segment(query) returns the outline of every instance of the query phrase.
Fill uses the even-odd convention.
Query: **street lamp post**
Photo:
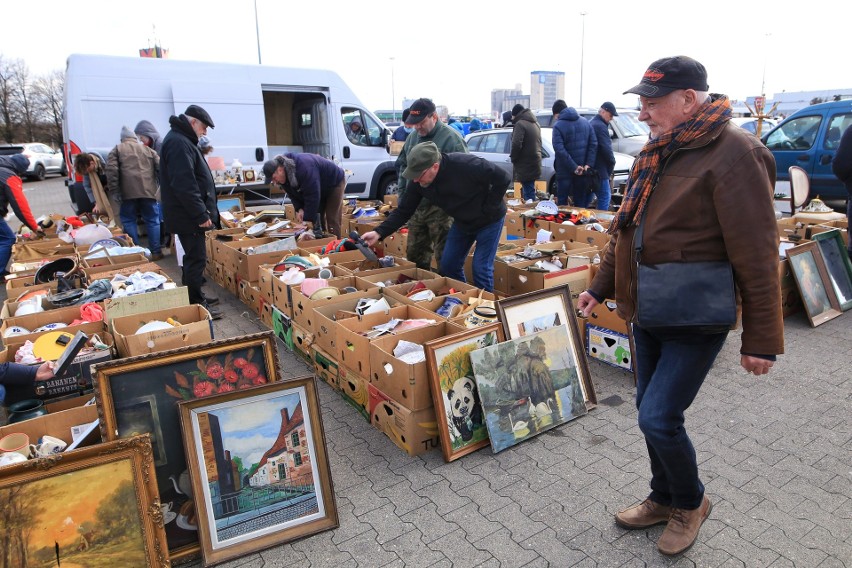
[[[581,57],[580,80],[579,106],[582,107],[583,105],[582,99],[583,95],[583,84],[584,62],[584,58],[585,16],[588,14],[585,12],[581,12],[580,14],[582,17],[581,40]]]
[[[258,19],[257,4],[257,0],[254,0],[254,7],[256,27],[256,35],[258,55],[258,64],[261,64],[261,52],[259,36],[259,26]]]
[[[396,118],[395,111],[395,91],[394,68],[394,63],[395,57],[390,58],[391,63],[392,85],[392,110],[393,118],[392,122],[395,122]]]

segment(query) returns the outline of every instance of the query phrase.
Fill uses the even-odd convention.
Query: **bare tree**
[[[8,143],[13,143],[16,118],[13,83],[13,68],[14,62],[6,58],[0,53],[0,115],[2,118],[2,138]]]
[[[12,66],[12,76],[11,76],[14,101],[20,114],[20,118],[25,132],[27,141],[35,141],[36,114],[31,89],[32,88],[29,69],[25,62],[21,59],[17,59]]]
[[[64,79],[64,73],[60,70],[55,70],[47,74],[38,76],[33,82],[33,95],[39,120],[47,124],[51,145],[58,146],[62,144],[62,122]]]

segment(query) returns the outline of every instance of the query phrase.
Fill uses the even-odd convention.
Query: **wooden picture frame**
[[[267,385],[178,403],[193,494],[197,496],[199,538],[205,565],[216,564],[337,527],[339,524],[315,381],[312,375]]]
[[[178,349],[110,361],[91,367],[102,439],[111,441],[143,433],[151,434],[157,485],[161,499],[176,516],[167,515],[165,530],[171,558],[179,560],[198,554],[197,526],[188,521],[194,514],[193,501],[180,429],[180,419],[176,402],[250,387],[254,385],[277,381],[279,377],[276,339],[272,331]]]
[[[588,410],[598,405],[586,354],[582,347],[582,337],[568,286],[558,286],[498,300],[497,305],[498,316],[503,328],[506,340],[513,340],[540,331],[561,325],[567,325],[578,364],[581,368],[581,382],[584,397]]]
[[[581,344],[576,342],[567,324],[566,324],[469,352],[484,412],[492,449],[496,453],[587,413],[583,390],[583,374],[589,373]]]
[[[217,199],[217,208],[219,212],[227,211],[232,213],[245,210],[245,205],[243,193],[228,194],[230,195],[219,196]]]
[[[812,240],[817,242],[818,248],[826,267],[829,278],[842,311],[852,310],[852,263],[849,258],[846,245],[843,240],[842,233],[838,228],[812,235]]]
[[[244,182],[248,182],[248,183],[257,181],[256,172],[252,169],[244,169],[243,172],[243,176]]]
[[[472,350],[493,345],[504,340],[502,328],[499,323],[493,323],[449,336],[433,340],[424,344],[431,388],[442,451],[445,461],[450,462],[490,444],[488,433],[469,355]]]
[[[164,568],[170,566],[166,538],[163,525],[164,517],[157,490],[149,435],[141,435],[3,467],[0,479],[0,499],[4,512],[0,517],[0,531],[26,546],[27,559],[23,559],[18,545],[3,552],[15,566],[98,566],[115,565],[119,557],[122,566],[146,566]]]
[[[841,315],[841,309],[816,241],[811,241],[787,250],[787,256],[794,279],[799,290],[805,312],[812,327],[818,326]]]

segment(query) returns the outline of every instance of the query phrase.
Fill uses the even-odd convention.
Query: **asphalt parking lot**
[[[592,361],[591,368],[599,406],[587,415],[495,455],[488,447],[447,465],[438,449],[417,458],[408,457],[322,382],[318,385],[340,521],[337,529],[246,556],[222,566],[243,567],[387,567],[410,566],[567,567],[676,566],[737,567],[849,567],[852,560],[852,312],[811,329],[803,312],[785,319],[786,351],[767,377],[754,378],[739,367],[739,332],[731,333],[686,421],[697,450],[701,475],[714,508],[694,547],[679,557],[665,558],[654,546],[663,528],[627,532],[613,524],[614,512],[647,496],[649,472],[644,442],[636,423],[632,378],[627,372]],[[215,323],[216,336],[224,338],[265,329],[255,316],[224,290],[215,286],[225,317]],[[71,212],[62,178],[51,177],[42,182],[26,182],[25,191],[35,214]],[[298,376],[311,371],[279,343],[282,376]],[[177,276],[174,256],[167,256],[162,265]]]

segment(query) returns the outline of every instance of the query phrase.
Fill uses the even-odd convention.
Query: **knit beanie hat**
[[[28,157],[22,154],[15,154],[9,157],[14,164],[17,175],[22,175],[28,170],[30,162]]]
[[[127,138],[132,138],[136,140],[138,140],[137,136],[136,135],[129,127],[125,126],[123,126],[121,130],[120,138],[123,140]]]
[[[513,117],[519,115],[524,109],[523,105],[519,104],[516,104],[512,109],[511,114]]]

